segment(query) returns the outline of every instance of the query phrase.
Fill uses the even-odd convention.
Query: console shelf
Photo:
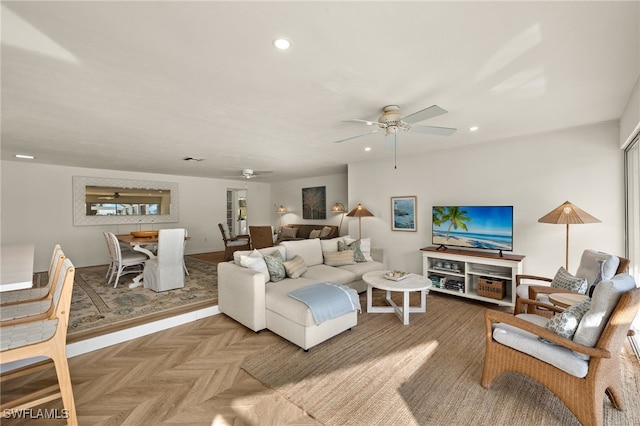
[[[466,298],[497,304],[503,306],[515,306],[515,275],[522,274],[523,255],[505,254],[501,256],[497,253],[458,249],[439,250],[435,245],[421,249],[423,260],[423,275],[427,278],[435,282],[430,291],[440,292]],[[505,296],[501,299],[496,299],[478,294],[478,278],[486,280],[505,280]]]

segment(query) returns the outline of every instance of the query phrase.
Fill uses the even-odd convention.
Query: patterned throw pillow
[[[339,266],[346,265],[355,264],[354,257],[354,250],[342,250],[344,251],[332,252],[323,252],[324,260],[325,265],[332,266]]]
[[[283,280],[286,276],[286,272],[285,268],[283,264],[283,260],[282,256],[278,250],[276,250],[268,255],[264,256],[264,260],[267,266],[269,272],[271,282],[277,282]]]
[[[321,233],[321,230],[312,230],[309,235],[309,239],[312,239],[319,238]]]
[[[296,238],[297,234],[298,228],[288,227],[282,227],[281,237],[284,238]]]
[[[565,338],[572,339],[584,314],[588,311],[591,305],[591,299],[587,299],[579,303],[571,306],[561,313],[555,315],[547,322],[546,327],[549,330]]]
[[[367,261],[362,252],[360,248],[360,240],[357,240],[349,244],[344,243],[346,242],[338,241],[338,251],[351,250],[354,252],[354,258],[355,262],[365,262]]]
[[[287,276],[290,278],[298,278],[307,270],[307,266],[304,261],[299,255],[295,255],[293,258],[288,261],[283,262],[284,267],[286,271]]]
[[[579,278],[572,275],[563,267],[560,267],[556,274],[551,283],[551,287],[566,289],[575,292],[582,294],[585,294],[587,290],[587,280],[583,278]]]

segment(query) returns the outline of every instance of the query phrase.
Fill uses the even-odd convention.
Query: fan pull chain
[[[394,170],[397,169],[397,134],[398,133],[394,134]]]

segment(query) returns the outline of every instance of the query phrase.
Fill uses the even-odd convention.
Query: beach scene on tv
[[[510,251],[513,249],[513,206],[433,206],[433,222],[432,243],[436,245]]]

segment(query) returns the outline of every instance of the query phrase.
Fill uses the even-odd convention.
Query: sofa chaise
[[[242,251],[234,253],[234,261],[219,263],[218,268],[218,305],[220,311],[256,332],[268,329],[306,350],[356,325],[357,321],[357,310],[317,324],[310,310],[306,304],[289,296],[290,292],[318,283],[335,283],[355,289],[359,293],[365,291],[367,287],[361,276],[367,272],[385,269],[385,253],[383,249],[370,248],[370,240],[357,240],[365,260],[357,263],[353,257],[349,260],[349,256],[355,256],[352,250],[339,251],[339,241],[343,247],[349,243],[352,247],[355,241],[346,236],[328,240],[312,239],[282,242],[278,246],[252,251]],[[298,272],[303,271],[298,277],[295,271],[284,279],[274,281],[269,271],[255,264],[261,265],[259,258],[270,259],[277,256],[273,251],[278,251],[285,265],[298,263]]]

